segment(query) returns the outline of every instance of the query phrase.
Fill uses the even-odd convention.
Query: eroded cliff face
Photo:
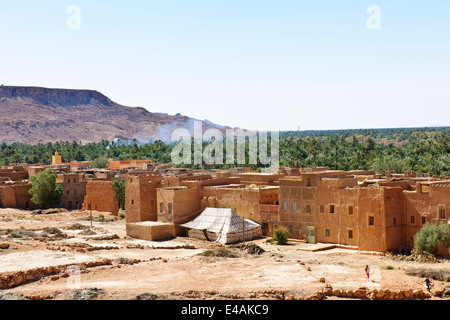
[[[84,105],[89,104],[95,101],[106,106],[110,106],[114,104],[111,100],[99,92],[92,90],[55,89],[50,88],[36,87],[0,86],[0,98],[28,98],[43,104],[54,104],[63,106],[72,105]]]
[[[180,115],[172,115],[150,112],[140,107],[127,107],[114,102],[104,95],[93,90],[53,89],[36,87],[0,86],[0,142],[12,143],[17,142],[32,144],[61,141],[78,141],[82,143],[97,142],[104,139],[110,141],[116,138],[127,139],[135,138],[144,142],[160,140],[168,143],[171,139],[171,133],[178,128],[183,128],[193,131],[194,119]],[[208,122],[203,122],[203,129],[218,128],[224,132],[228,127],[217,126]]]

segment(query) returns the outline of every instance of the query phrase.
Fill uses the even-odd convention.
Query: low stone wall
[[[1,274],[0,275],[0,289],[6,289],[16,287],[25,284],[29,282],[36,281],[42,278],[47,276],[51,276],[60,275],[60,277],[68,277],[67,269],[76,266],[82,270],[91,267],[106,265],[111,265],[112,261],[109,259],[103,259],[103,260],[60,266],[53,266],[37,268],[24,271],[19,271]]]
[[[320,300],[328,296],[332,296],[344,298],[371,299],[369,300],[396,300],[419,299],[427,299],[431,298],[431,294],[422,290],[414,290],[412,289],[393,291],[385,289],[375,289],[361,288],[354,290],[344,290],[334,289],[328,285],[322,290],[317,292],[311,296],[307,297],[307,300]],[[436,292],[435,295],[438,296],[443,293]]]

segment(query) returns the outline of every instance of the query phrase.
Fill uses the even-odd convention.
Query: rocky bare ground
[[[108,219],[96,220],[91,224],[86,212],[66,211],[45,214],[13,209],[0,209],[0,299],[106,300],[113,299],[133,300],[238,299],[318,300],[333,299],[420,299],[439,300],[448,299],[450,294],[450,283],[444,270],[450,270],[450,261],[440,259],[417,259],[331,247],[327,250],[320,244],[315,246],[292,240],[285,246],[272,245],[262,238],[251,243],[228,246],[181,237],[167,241],[153,242],[126,237],[125,222],[106,213],[94,212],[94,216],[105,215]],[[434,276],[432,294],[426,292],[423,281],[426,275]],[[363,269],[365,265],[370,265],[373,272],[368,282]]]

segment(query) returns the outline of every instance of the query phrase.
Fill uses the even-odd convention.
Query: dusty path
[[[0,242],[9,244],[9,248],[0,250],[0,274],[53,265],[76,265],[84,262],[108,260],[112,263],[83,269],[74,266],[66,276],[46,276],[37,281],[26,283],[10,289],[3,289],[2,294],[18,294],[29,297],[39,296],[57,299],[72,299],[74,290],[96,288],[102,292],[96,299],[134,299],[139,295],[146,293],[154,294],[160,299],[210,299],[243,298],[274,299],[280,293],[298,298],[304,298],[329,285],[336,289],[355,290],[361,287],[389,289],[393,291],[401,289],[424,289],[422,278],[406,275],[404,270],[420,265],[429,268],[450,269],[450,262],[420,264],[408,261],[397,261],[385,256],[338,248],[314,252],[310,250],[314,246],[298,242],[285,246],[269,245],[263,238],[254,242],[266,251],[260,255],[253,255],[239,251],[240,258],[206,257],[198,255],[208,249],[216,248],[221,245],[180,237],[166,242],[150,242],[126,237],[124,220],[113,220],[106,222],[95,221],[90,229],[90,221],[81,220],[88,215],[84,212],[71,212],[48,215],[32,215],[26,211],[6,209],[0,209],[0,230],[18,230],[34,232],[35,238],[11,238],[8,234],[1,235]],[[42,230],[49,227],[57,228],[70,237],[58,239],[39,237]],[[367,280],[363,269],[366,264],[372,266],[374,282]],[[450,283],[435,281],[434,290],[450,285]],[[79,230],[66,229],[76,223],[87,227]],[[95,213],[95,218],[103,214],[107,219],[112,217],[104,213]],[[81,235],[86,229],[96,234]]]

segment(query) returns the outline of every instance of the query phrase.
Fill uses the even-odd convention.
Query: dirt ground
[[[36,281],[24,283],[9,289],[0,289],[0,297],[44,299],[96,299],[103,300],[118,299],[125,300],[145,298],[170,300],[175,299],[275,299],[290,296],[300,300],[329,285],[334,289],[355,290],[362,287],[396,291],[402,289],[424,289],[423,278],[406,274],[405,270],[415,267],[421,267],[450,270],[450,260],[441,260],[437,263],[420,263],[412,261],[398,261],[384,254],[332,247],[322,244],[314,245],[292,240],[286,246],[272,245],[262,238],[253,242],[265,250],[262,254],[250,254],[238,249],[233,249],[239,256],[234,258],[226,257],[207,257],[198,254],[211,249],[225,247],[219,244],[181,237],[167,241],[153,242],[126,237],[125,221],[108,213],[93,212],[92,228],[89,213],[77,211],[47,214],[35,214],[31,211],[12,209],[0,209],[0,248],[0,275],[50,266],[68,266],[65,274],[45,276]],[[433,291],[448,287],[450,283],[434,280]],[[106,260],[110,262],[93,267],[82,267],[84,263]],[[364,269],[367,264],[372,268],[371,279],[367,280]],[[430,300],[441,300],[433,295]]]

